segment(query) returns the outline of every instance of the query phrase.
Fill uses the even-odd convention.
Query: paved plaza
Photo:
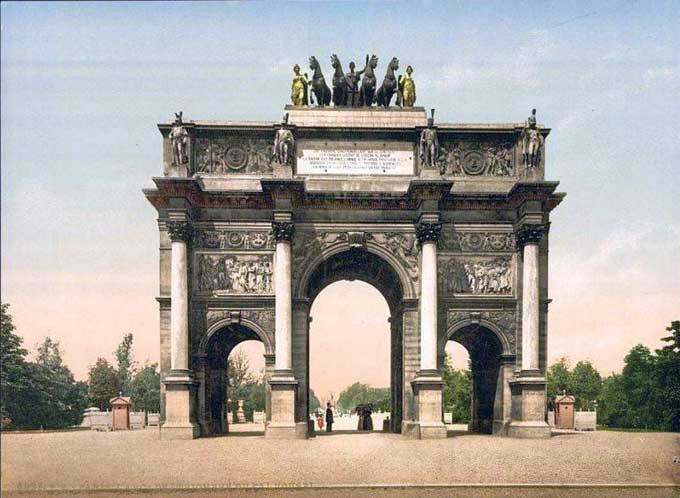
[[[680,484],[680,464],[673,462],[673,457],[680,454],[680,438],[677,434],[608,432],[559,434],[547,440],[524,440],[450,431],[451,438],[429,441],[407,440],[393,433],[342,433],[305,440],[274,440],[261,437],[254,426],[242,426],[248,430],[237,435],[181,441],[160,440],[158,429],[114,432],[69,432],[2,435],[2,492],[22,490],[28,495],[41,496],[40,490],[52,490],[54,496],[89,495],[98,490],[97,496],[133,494],[133,490],[145,490],[144,496],[238,496],[238,486],[260,485],[260,493],[245,496],[462,496],[485,496],[485,488],[464,488],[463,484],[568,484],[574,487],[569,495],[564,488],[553,496],[581,496],[584,490],[578,486],[597,484],[640,485]],[[640,488],[630,495],[617,488],[594,489],[592,496],[609,496],[608,491],[620,496],[675,496],[679,492],[669,487]],[[492,496],[513,496],[513,488],[498,488]],[[523,496],[546,496],[535,488],[522,491]]]

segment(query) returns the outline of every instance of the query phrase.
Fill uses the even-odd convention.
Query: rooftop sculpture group
[[[331,64],[334,69],[332,81],[332,92],[327,84],[318,61],[314,56],[310,57],[309,62],[310,68],[313,72],[311,81],[306,73],[300,75],[300,66],[296,64],[293,69],[294,75],[291,87],[291,99],[294,106],[301,106],[314,105],[314,99],[319,106],[328,106],[332,101],[335,106],[370,107],[375,102],[378,106],[389,107],[393,96],[397,93],[396,104],[403,107],[412,107],[415,103],[416,98],[415,83],[412,77],[413,68],[408,66],[406,75],[395,76],[395,72],[399,69],[399,60],[394,56],[388,66],[382,85],[378,89],[375,71],[378,64],[378,57],[366,55],[364,70],[355,71],[356,65],[352,60],[349,65],[349,72],[345,74],[342,64],[335,53],[331,57]],[[310,85],[313,97],[309,92]]]

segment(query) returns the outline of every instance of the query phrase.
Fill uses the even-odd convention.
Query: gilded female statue
[[[294,106],[308,106],[308,88],[309,82],[306,74],[300,74],[300,66],[296,64],[293,69],[295,74],[292,82],[291,91],[291,98]]]
[[[406,70],[406,75],[399,76],[399,94],[402,107],[413,107],[416,100],[416,94],[415,83],[412,77],[413,68],[409,65]]]

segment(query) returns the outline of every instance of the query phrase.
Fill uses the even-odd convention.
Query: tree
[[[319,400],[316,396],[313,390],[310,387],[309,392],[309,399],[308,397],[309,411],[311,413],[315,413],[320,409],[321,405],[320,401]]]
[[[131,396],[131,382],[135,374],[135,365],[133,351],[133,335],[129,333],[123,337],[123,339],[115,351],[115,355],[117,363],[117,370],[120,388],[124,396]]]
[[[118,373],[114,367],[104,358],[98,358],[94,366],[90,368],[89,372],[88,393],[89,400],[92,405],[104,410],[109,408],[110,399],[118,395],[120,391],[120,382]]]
[[[656,350],[655,382],[658,387],[658,394],[661,401],[661,411],[660,415],[662,428],[674,431],[680,431],[680,321],[674,321],[665,329],[672,334],[661,339],[668,344]]]
[[[572,376],[568,361],[564,356],[550,366],[547,373],[547,388],[548,404],[551,409],[553,408],[554,400],[555,397],[564,393],[572,394]]]
[[[598,423],[610,427],[626,427],[630,425],[628,419],[630,412],[627,398],[620,375],[613,374],[603,380],[601,392],[598,399],[597,414]]]
[[[594,407],[593,402],[597,400],[600,394],[602,387],[602,379],[599,373],[589,361],[579,361],[571,374],[571,383],[572,389],[571,393],[575,398],[575,409],[580,410],[590,410]]]
[[[37,358],[32,367],[33,386],[35,397],[31,406],[32,414],[31,425],[49,428],[60,428],[79,424],[82,419],[84,409],[87,403],[86,392],[86,385],[81,382],[76,382],[71,372],[63,363],[58,342],[46,337],[42,344],[37,347]]]
[[[15,327],[8,311],[10,305],[3,303],[0,307],[0,391],[2,395],[0,399],[0,416],[3,421],[3,428],[6,423],[19,426],[25,422],[27,405],[25,401],[30,393],[31,385],[29,374],[29,367],[26,361],[27,350],[22,347],[23,339],[18,335],[14,333]]]
[[[254,377],[251,371],[249,361],[246,355],[243,351],[238,351],[230,356],[228,362],[228,377],[230,382],[230,386],[233,391],[237,391],[242,386],[254,382]]]
[[[147,364],[134,375],[130,384],[129,390],[133,405],[135,411],[160,412],[160,375],[157,368],[157,363],[152,364]]]
[[[631,349],[624,359],[625,364],[621,376],[622,385],[625,392],[628,404],[628,414],[627,426],[638,428],[652,428],[656,426],[655,420],[658,415],[658,390],[655,384],[655,365],[656,359],[647,347],[639,344]]]
[[[444,361],[444,366],[442,378],[444,383],[442,396],[445,410],[452,412],[452,423],[467,423],[470,421],[471,395],[472,388],[471,373],[469,370],[457,370],[452,367],[450,357],[447,352]]]
[[[335,405],[341,410],[346,411],[354,411],[357,405],[362,404],[371,404],[374,410],[389,411],[391,403],[391,396],[389,388],[373,388],[366,384],[356,382],[341,392]]]

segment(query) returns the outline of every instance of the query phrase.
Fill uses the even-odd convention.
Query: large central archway
[[[329,285],[340,280],[358,280],[370,284],[380,292],[388,304],[390,315],[390,380],[391,402],[390,431],[400,433],[403,414],[404,387],[402,314],[404,305],[404,296],[403,285],[397,272],[391,264],[382,257],[364,248],[352,248],[338,252],[318,261],[306,276],[301,292],[304,297],[304,322],[308,325],[305,329],[307,336],[305,342],[309,350],[309,314],[312,304],[321,291]],[[308,353],[306,368],[304,373],[305,385],[299,392],[299,407],[308,419],[309,373]],[[357,351],[357,354],[368,354],[364,351]]]

